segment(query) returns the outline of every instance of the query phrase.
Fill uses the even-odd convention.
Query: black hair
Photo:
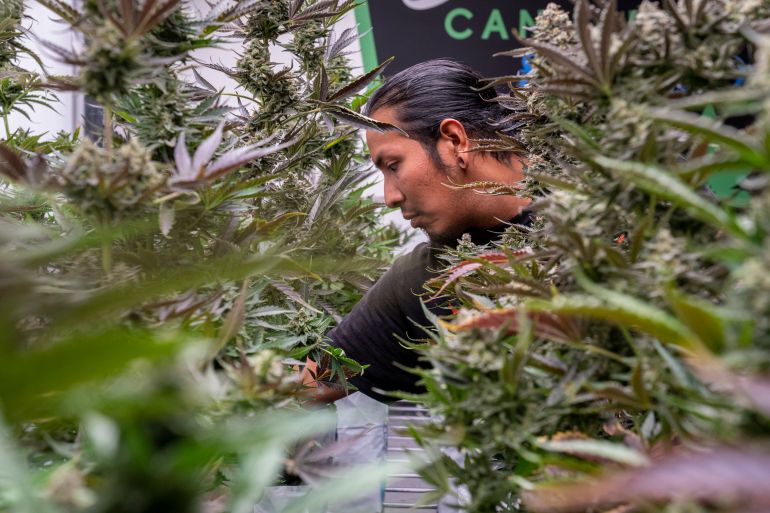
[[[497,93],[494,88],[479,90],[484,84],[483,76],[471,67],[453,59],[441,58],[418,63],[386,79],[383,85],[372,94],[364,108],[364,114],[368,116],[377,110],[387,107],[395,107],[395,113],[401,128],[425,147],[433,161],[442,166],[436,147],[436,142],[440,136],[439,130],[441,121],[450,117],[461,122],[470,137],[496,139],[497,135],[492,123],[499,121],[510,113],[495,100]],[[513,152],[496,151],[492,154],[499,160],[508,161]]]

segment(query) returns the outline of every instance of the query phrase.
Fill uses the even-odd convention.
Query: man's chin
[[[432,246],[438,246],[457,247],[458,241],[462,235],[462,233],[458,234],[453,232],[451,233],[435,233],[426,229],[421,230],[427,235],[430,241]]]

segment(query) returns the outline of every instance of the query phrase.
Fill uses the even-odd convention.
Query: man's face
[[[462,174],[453,161],[450,149],[439,143],[437,149],[442,162],[450,164],[442,168],[435,163],[421,144],[396,132],[381,133],[367,130],[366,137],[373,162],[383,174],[385,203],[390,207],[399,207],[405,219],[411,222],[412,227],[423,229],[434,243],[453,244],[469,227],[469,221],[472,217],[472,207],[468,191],[449,188],[446,184],[457,184],[462,182]],[[383,108],[372,113],[372,118],[399,126],[399,122],[391,108]]]

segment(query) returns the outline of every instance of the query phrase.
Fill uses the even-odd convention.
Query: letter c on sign
[[[454,39],[461,40],[469,38],[473,34],[473,30],[469,28],[461,31],[456,30],[453,23],[455,18],[459,16],[465,17],[468,21],[473,18],[473,13],[469,10],[465,8],[454,8],[447,13],[444,24],[447,34]]]

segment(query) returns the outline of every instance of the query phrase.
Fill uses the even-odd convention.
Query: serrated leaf
[[[202,87],[208,91],[216,93],[217,89],[209,82],[193,67],[192,69],[196,82]]]
[[[245,318],[246,310],[246,300],[248,296],[250,282],[247,278],[242,285],[239,294],[234,303],[230,311],[225,319],[216,341],[212,346],[206,359],[207,362],[214,358],[238,332],[242,326]]]
[[[601,38],[599,46],[600,54],[600,61],[605,79],[608,83],[611,79],[613,70],[610,56],[610,52],[612,45],[612,35],[616,32],[617,12],[617,0],[610,0],[606,4],[602,11],[600,19],[601,34]]]
[[[591,67],[598,82],[604,84],[606,81],[603,71],[604,67],[601,63],[591,36],[591,27],[589,23],[589,8],[586,0],[577,0],[574,11],[574,24],[576,28],[576,34],[581,45],[590,67]]]
[[[365,87],[385,69],[396,57],[390,57],[371,71],[343,87],[331,95],[327,100],[331,102],[345,98]]]
[[[180,179],[187,180],[194,179],[195,172],[193,170],[189,153],[186,146],[185,135],[183,131],[179,136],[176,144],[174,153],[176,170],[176,174]]]
[[[327,44],[327,48],[325,54],[324,59],[327,63],[336,57],[347,47],[359,38],[356,27],[351,27],[344,30],[340,36],[333,43]],[[329,38],[331,43],[333,34],[333,31]]]
[[[747,163],[765,170],[769,167],[767,157],[757,146],[747,141],[747,133],[723,124],[716,120],[688,112],[656,109],[651,111],[650,116],[656,121],[665,123],[702,137],[711,142],[732,149]]]
[[[285,295],[290,299],[295,302],[317,314],[321,314],[322,312],[311,305],[304,300],[299,293],[296,292],[291,286],[284,282],[277,280],[270,280],[270,285],[277,289]]]
[[[365,130],[373,130],[382,133],[392,131],[396,132],[405,137],[410,137],[407,133],[395,125],[370,118],[341,105],[331,104],[323,102],[316,102],[319,106],[321,112],[327,113],[357,128]]]
[[[591,295],[583,294],[558,295],[549,301],[537,299],[526,300],[525,304],[530,311],[551,313],[559,315],[574,315],[603,320],[611,323],[629,327],[651,335],[664,342],[692,350],[701,348],[699,338],[681,322],[664,311],[634,297],[606,289],[594,284],[587,287]],[[585,279],[581,285],[586,287]]]
[[[592,85],[599,88],[601,85],[588,69],[579,64],[572,58],[556,47],[545,43],[539,43],[533,40],[527,40],[523,39],[519,36],[517,31],[514,30],[513,33],[522,46],[526,46],[530,47],[542,56],[549,60],[554,64],[558,66],[572,71]]]
[[[69,24],[72,25],[76,25],[79,21],[81,17],[80,13],[70,5],[60,0],[38,0],[38,2],[56,14]]]
[[[623,178],[630,181],[647,192],[666,199],[685,209],[693,216],[715,227],[729,232],[742,238],[749,238],[750,234],[728,215],[726,211],[702,197],[688,185],[676,177],[656,167],[642,163],[622,161],[601,156],[594,158],[596,163],[605,168],[616,173]]]
[[[222,141],[223,135],[224,122],[222,120],[211,135],[202,142],[196,150],[191,162],[190,169],[191,173],[194,178],[201,178],[204,176],[206,165],[211,159]]]
[[[269,146],[262,146],[262,142],[228,152],[206,168],[203,178],[206,180],[212,180],[238,168],[251,161],[271,154],[296,144],[297,140],[293,139],[285,142]]]

